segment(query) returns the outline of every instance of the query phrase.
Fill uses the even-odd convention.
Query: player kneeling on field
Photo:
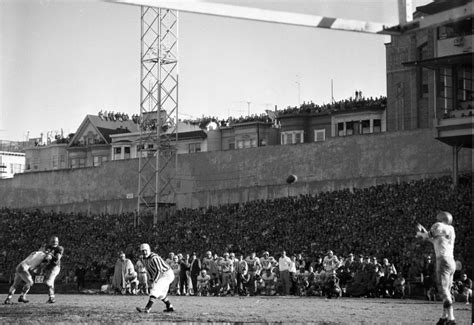
[[[197,295],[200,296],[205,296],[209,295],[211,277],[207,274],[207,270],[203,269],[197,278]]]
[[[330,299],[334,297],[338,298],[342,296],[342,291],[339,284],[339,278],[335,275],[337,274],[331,273],[333,274],[328,275],[325,285],[325,292],[328,299]]]
[[[128,294],[136,295],[137,293],[138,286],[139,282],[137,278],[137,274],[133,269],[129,269],[127,274],[125,276],[126,289]]]

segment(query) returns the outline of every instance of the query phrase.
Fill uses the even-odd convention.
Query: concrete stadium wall
[[[361,187],[452,174],[452,148],[434,139],[431,128],[422,130],[397,132],[328,139],[324,142],[282,146],[275,146],[214,152],[204,152],[179,156],[177,174],[175,184],[177,209],[202,207],[260,199],[270,199],[287,196],[356,187]],[[0,206],[30,208],[69,212],[114,213],[136,210],[136,194],[138,187],[138,159],[118,161],[110,161],[99,167],[38,172],[17,175],[12,179],[0,180]],[[459,156],[459,169],[463,172],[472,172],[472,149],[462,149]],[[286,185],[286,177],[290,174],[298,175],[298,181],[291,185]],[[127,194],[134,194],[134,199],[127,199]]]

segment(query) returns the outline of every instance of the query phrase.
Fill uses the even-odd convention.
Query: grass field
[[[434,302],[415,300],[372,299],[356,298],[325,299],[318,297],[305,298],[295,297],[187,297],[175,296],[170,297],[176,311],[170,315],[162,312],[164,306],[162,302],[156,302],[150,314],[143,314],[136,312],[135,307],[145,305],[148,299],[146,296],[92,295],[57,295],[57,304],[46,304],[47,295],[29,294],[30,303],[26,304],[16,302],[18,295],[14,297],[15,305],[0,305],[0,324],[51,323],[121,323],[190,322],[205,323],[211,322],[230,323],[242,322],[247,323],[275,323],[354,324],[435,324],[440,316],[442,302]],[[455,303],[455,314],[458,324],[472,324],[472,306],[461,303]]]

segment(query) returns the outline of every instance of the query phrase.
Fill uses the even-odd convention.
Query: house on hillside
[[[94,166],[99,166],[107,161],[112,160],[112,136],[119,134],[130,134],[138,132],[138,124],[131,120],[125,120],[119,119],[113,120],[98,116],[88,114],[79,127],[67,146],[68,158],[68,167],[73,168],[89,167]]]

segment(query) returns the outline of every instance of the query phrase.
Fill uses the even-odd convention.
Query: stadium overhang
[[[422,67],[430,69],[436,69],[444,67],[450,67],[455,65],[459,65],[472,66],[474,59],[474,53],[465,53],[461,54],[447,56],[421,60],[412,61],[401,63],[405,66],[412,67]]]
[[[473,148],[473,141],[474,133],[473,135],[474,125],[474,116],[467,116],[463,117],[444,119],[440,120],[435,123],[435,137],[436,139],[453,147],[466,148]]]

